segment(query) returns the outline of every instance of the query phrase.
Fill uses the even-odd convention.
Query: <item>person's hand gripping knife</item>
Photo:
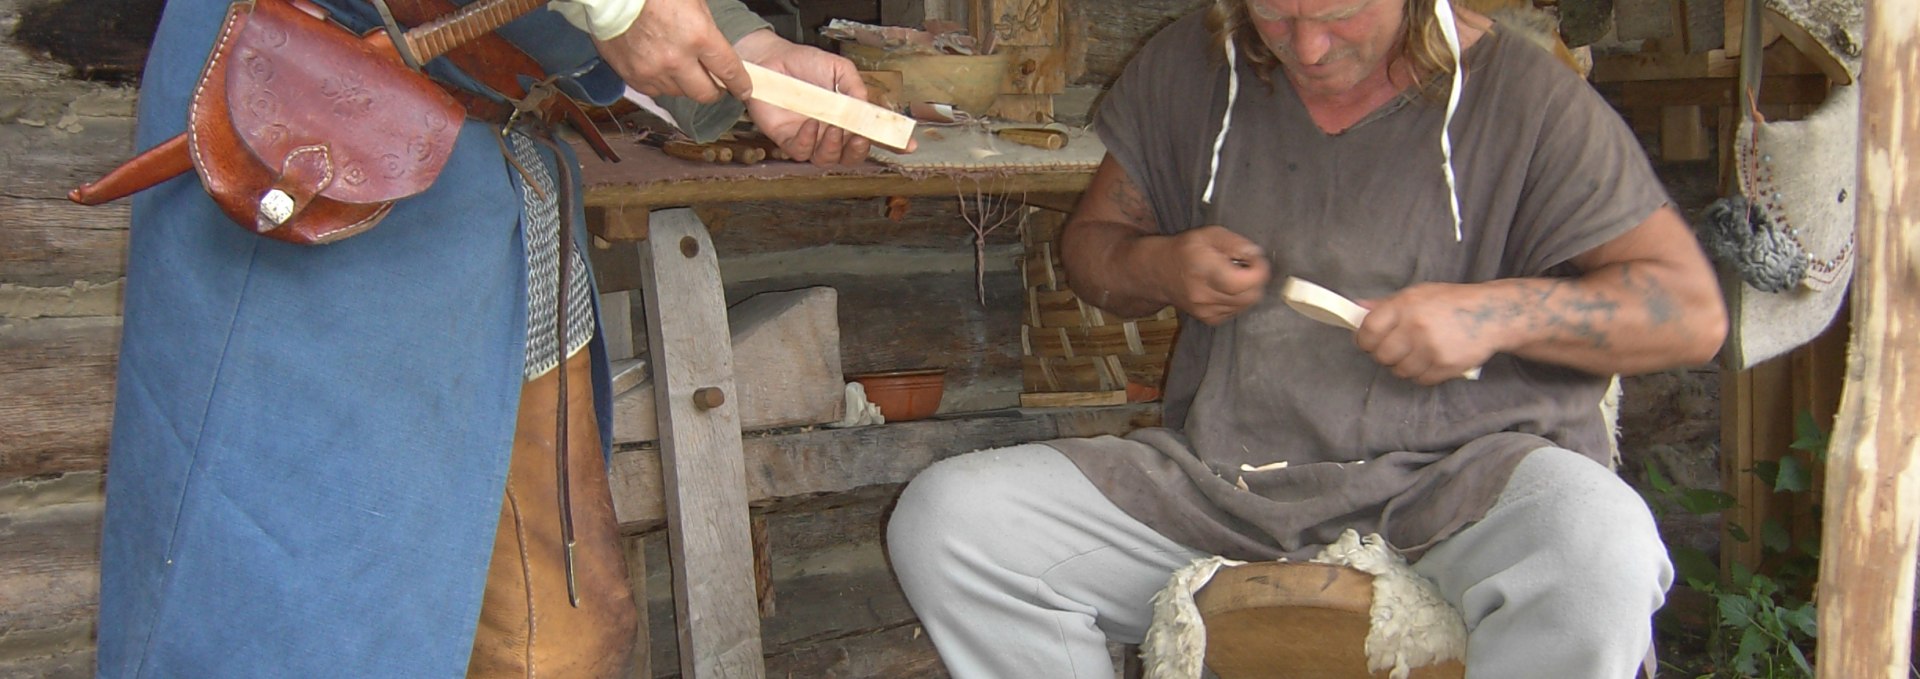
[[[1109,156],[1100,165],[1064,230],[1061,250],[1071,286],[1081,298],[1109,312],[1128,317],[1146,316],[1169,304],[1203,323],[1218,326],[1261,301],[1272,273],[1264,248],[1223,226],[1209,225],[1172,234],[1163,234],[1147,201],[1119,163]]]
[[[741,60],[862,100],[867,94],[855,66],[845,59],[808,46],[792,44],[767,29],[748,34],[731,46],[717,26],[704,0],[573,0],[552,5],[591,34],[602,57],[633,89],[650,96],[683,96],[702,103],[713,103],[726,92],[747,103],[749,115],[764,133],[795,159],[822,165],[863,162],[870,146],[866,139],[752,98],[753,83]]]

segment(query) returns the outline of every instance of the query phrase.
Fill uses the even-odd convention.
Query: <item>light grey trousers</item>
[[[1149,600],[1175,569],[1203,555],[1162,536],[1113,505],[1061,454],[1045,445],[1033,444],[965,454],[929,467],[908,486],[890,520],[887,545],[897,576],[951,675],[957,679],[1111,679],[1115,673],[1105,642],[1139,643],[1151,621]],[[1488,516],[1433,548],[1413,566],[1462,611],[1469,631],[1468,679],[1629,679],[1638,669],[1651,644],[1651,616],[1662,604],[1673,573],[1652,517],[1641,498],[1611,471],[1581,454],[1545,447],[1526,456]]]

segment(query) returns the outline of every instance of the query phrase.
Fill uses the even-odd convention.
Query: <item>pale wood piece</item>
[[[727,312],[737,390],[728,390],[727,400],[736,405],[741,428],[748,430],[837,422],[844,414],[844,387],[835,289],[817,287],[799,290],[764,293],[741,302]],[[637,386],[615,395],[613,437],[616,444],[655,440],[658,436],[654,382],[658,377],[657,372]]]
[[[1304,562],[1259,562],[1221,569],[1195,596],[1195,604],[1206,623],[1206,666],[1222,679],[1372,679],[1387,675],[1370,673],[1366,668],[1365,639],[1370,628],[1373,576],[1350,567]],[[1464,676],[1464,667],[1457,660],[1411,669],[1412,679],[1455,679]]]
[[[1123,434],[1141,427],[1159,425],[1159,404],[1131,404],[1122,406],[986,412],[953,417],[844,429],[821,429],[749,438],[745,442],[748,498],[757,506],[884,485],[904,484],[933,462],[963,453],[1049,439]],[[660,451],[649,448],[615,451],[609,470],[616,516],[624,533],[656,528],[666,515]]]
[[[1345,297],[1314,283],[1295,277],[1290,277],[1283,283],[1282,296],[1287,304],[1298,312],[1316,321],[1351,331],[1358,331],[1369,311]]]
[[[1049,408],[1122,405],[1127,402],[1126,392],[1122,390],[1097,392],[1044,392],[1024,393],[1020,395],[1020,405],[1025,408]]]
[[[1339,294],[1311,282],[1290,276],[1283,284],[1282,297],[1288,305],[1303,315],[1318,322],[1352,331],[1358,331],[1369,311]],[[1479,380],[1481,369],[1474,367],[1461,374],[1462,379]]]
[[[753,82],[752,98],[838,127],[890,147],[904,149],[911,139],[915,123],[912,119],[862,100],[834,92],[749,62],[742,62]]]
[[[717,388],[728,394],[735,392],[734,369],[725,322],[724,299],[717,263],[707,231],[690,209],[655,212],[649,226],[653,234],[642,260],[650,358],[654,363],[656,399],[666,406],[659,411],[663,475],[676,598],[681,674],[689,679],[764,677],[752,562],[752,551],[737,398],[711,410],[696,407],[691,395],[700,388]]]
[[[647,372],[647,362],[639,357],[610,362],[611,386],[611,393],[619,394],[645,383]]]
[[[1819,679],[1899,678],[1909,673],[1917,532],[1920,522],[1920,440],[1911,416],[1920,410],[1920,296],[1920,171],[1914,164],[1913,148],[1920,147],[1920,93],[1910,85],[1920,81],[1920,63],[1913,59],[1912,46],[1920,42],[1920,5],[1908,0],[1868,0],[1863,72],[1874,75],[1861,81],[1861,139],[1857,235],[1859,251],[1853,288],[1853,335],[1842,404],[1834,428],[1827,467],[1819,595]]]

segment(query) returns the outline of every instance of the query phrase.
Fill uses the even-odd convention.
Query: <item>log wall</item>
[[[86,209],[64,200],[65,191],[102,173],[130,154],[137,78],[162,4],[148,0],[0,0],[0,269],[0,676],[91,677],[98,576],[98,544],[129,212],[126,201]],[[847,372],[938,364],[950,368],[945,411],[961,412],[1011,406],[1019,389],[1017,234],[1007,228],[993,235],[985,252],[986,304],[975,299],[973,234],[958,217],[958,200],[915,200],[902,221],[887,220],[880,200],[847,200],[805,204],[732,204],[704,209],[730,282],[731,301],[759,291],[828,283],[841,291],[842,356]],[[894,480],[808,504],[763,508],[774,542],[777,615],[768,621],[771,676],[940,677],[937,660],[900,599],[880,552],[879,522],[906,473],[893,469]],[[1117,76],[1120,59],[1185,3],[1091,0],[1083,5],[1099,26],[1090,49],[1101,56],[1082,81],[1097,85]],[[653,582],[655,647],[672,641],[671,606],[658,608],[669,587]],[[635,540],[645,541],[657,579],[668,571],[657,527],[635,526]],[[676,667],[669,648],[653,667],[670,674]],[[935,448],[939,435],[917,444]]]

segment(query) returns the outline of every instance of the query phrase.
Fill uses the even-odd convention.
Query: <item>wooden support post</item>
[[[624,551],[630,588],[638,616],[633,651],[627,675],[628,679],[652,679],[651,642],[647,587],[647,567],[644,545],[645,540],[640,535],[627,535],[619,538]]]
[[[1853,333],[1846,384],[1828,459],[1819,594],[1818,678],[1823,679],[1895,679],[1908,676],[1917,532],[1920,526],[1920,446],[1912,416],[1920,410],[1920,250],[1920,174],[1914,166],[1914,148],[1920,145],[1920,94],[1908,85],[1920,78],[1920,63],[1911,58],[1920,40],[1920,6],[1910,0],[1868,0],[1862,91],[1856,279],[1853,284]]]
[[[651,348],[677,615],[681,673],[686,679],[759,678],[764,675],[742,442],[725,304],[717,261],[708,232],[691,209],[652,212],[642,264],[649,344]]]

